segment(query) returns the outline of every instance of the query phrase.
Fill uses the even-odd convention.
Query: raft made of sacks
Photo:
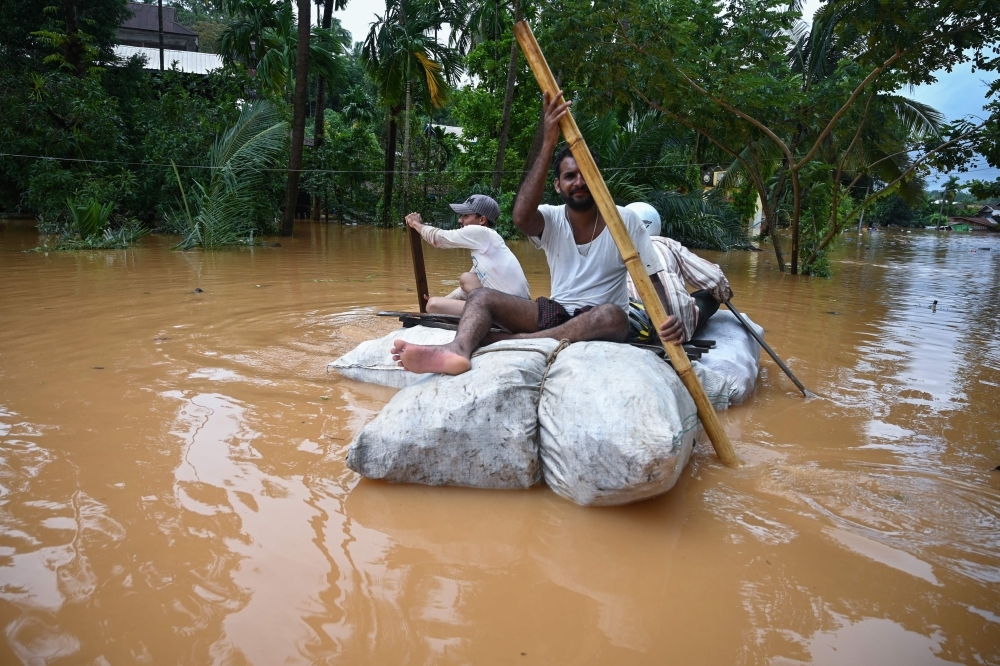
[[[398,482],[500,489],[528,488],[544,479],[554,492],[580,505],[621,505],[665,493],[676,483],[702,430],[694,402],[673,369],[653,352],[617,342],[562,343],[554,339],[509,340],[482,347],[473,356],[471,370],[461,375],[415,375],[393,363],[389,349],[396,338],[419,344],[443,344],[452,341],[455,332],[415,325],[364,343],[328,365],[347,378],[401,389],[352,442],[347,453],[347,466],[367,478]],[[742,403],[753,391],[759,368],[759,346],[729,311],[719,311],[710,319],[701,337],[717,341],[715,349],[691,364],[716,410]]]

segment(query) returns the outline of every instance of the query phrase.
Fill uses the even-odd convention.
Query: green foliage
[[[867,212],[864,220],[865,224],[871,223],[882,227],[892,225],[904,227],[921,227],[931,223],[928,219],[919,217],[911,205],[898,196],[891,195],[881,199],[871,206]]]
[[[82,204],[67,198],[66,203],[72,222],[71,229],[77,233],[84,240],[101,235],[107,225],[112,209],[112,204],[107,204],[103,206],[95,200],[91,200],[87,203]]]
[[[818,244],[828,231],[832,222],[832,209],[834,205],[835,166],[820,162],[812,162],[803,172],[803,211],[800,241],[804,255],[814,259],[804,263],[801,270],[803,274],[830,278],[831,273],[829,261],[825,248],[817,248]],[[837,219],[847,219],[854,207],[854,201],[849,197],[840,197],[837,201]]]
[[[285,94],[290,100],[295,80],[295,60],[298,42],[297,23],[291,2],[275,3],[245,0],[234,3],[240,14],[219,36],[218,45],[225,61],[232,64],[235,57],[248,67],[256,70],[257,79],[268,92],[277,95]],[[312,27],[309,40],[309,72],[323,76],[331,86],[340,79],[344,71],[343,57],[350,43],[350,36],[335,18],[330,29]]]
[[[110,69],[100,78],[80,78],[60,71],[23,75],[0,71],[0,87],[5,88],[5,112],[0,123],[0,141],[7,152],[43,158],[0,157],[0,208],[38,216],[41,231],[60,232],[70,221],[64,203],[67,197],[92,198],[113,204],[118,215],[140,218],[147,224],[162,220],[177,189],[169,165],[171,159],[182,165],[200,165],[217,134],[237,117],[236,99],[243,94],[243,78],[235,73],[218,73],[204,78],[169,71],[162,74],[143,70],[139,59],[131,59],[122,67]]]
[[[138,220],[128,220],[113,227],[109,224],[113,207],[111,203],[102,205],[96,199],[66,199],[66,204],[71,222],[69,229],[59,236],[53,245],[45,243],[35,250],[40,251],[49,251],[95,249],[123,249],[133,244],[140,238],[149,232]]]
[[[967,183],[965,186],[977,201],[988,201],[1000,198],[1000,177],[996,180],[991,182],[987,181],[973,180]]]
[[[176,245],[175,249],[190,249],[198,246],[209,249],[253,241],[254,232],[269,215],[272,221],[275,211],[269,207],[269,202],[260,196],[260,192],[287,146],[289,128],[280,111],[270,102],[260,101],[245,105],[236,123],[217,139],[208,154],[208,165],[211,175],[207,185],[195,180],[190,195],[186,194],[176,164],[174,171],[181,194],[181,202],[186,226],[183,239]]]
[[[672,0],[668,2],[554,0],[546,3],[390,0],[365,40],[351,52],[340,24],[310,34],[310,96],[321,73],[330,85],[323,112],[325,140],[305,152],[301,185],[341,221],[395,225],[412,209],[439,226],[454,223],[448,203],[482,191],[501,202],[500,234],[514,238],[509,209],[531,150],[540,110],[540,94],[523,56],[518,58],[500,188],[493,189],[516,8],[529,18],[618,204],[644,199],[661,211],[664,232],[694,247],[748,247],[745,228],[760,199],[773,226],[797,228],[804,272],[827,274],[826,246],[867,207],[866,221],[919,225],[956,206],[958,185],[944,190],[945,208],[928,200],[921,180],[931,166],[960,173],[976,151],[992,164],[1000,159],[1000,83],[991,86],[990,117],[981,129],[959,120],[946,125],[939,113],[899,94],[970,58],[989,72],[999,64],[983,55],[997,43],[998,29],[986,0],[829,0],[806,25],[788,0]],[[115,29],[127,12],[124,0],[25,0],[0,4],[0,142],[4,153],[33,157],[0,156],[0,212],[37,216],[40,230],[62,233],[61,242],[82,245],[141,223],[183,235],[180,247],[214,247],[247,241],[271,230],[283,200],[288,144],[287,129],[267,134],[288,119],[295,51],[294,3],[283,0],[173,0],[180,20],[198,30],[205,51],[216,35],[227,67],[208,76],[144,70],[140,58],[117,62],[112,55]],[[102,233],[83,235],[67,200],[110,206]],[[722,184],[708,192],[701,187],[701,170],[726,170]],[[972,182],[969,189],[980,198],[1000,198],[997,184]],[[249,120],[245,100],[272,106]],[[914,158],[955,140],[915,169]],[[452,28],[450,45],[437,38],[446,23]],[[439,126],[455,124],[464,130],[460,139]],[[464,70],[463,87],[451,90]]]
[[[306,153],[301,187],[313,195],[319,196],[325,207],[342,221],[369,223],[377,222],[375,215],[379,197],[378,189],[371,184],[373,174],[377,174],[382,165],[382,151],[377,138],[370,125],[358,120],[348,121],[343,114],[327,109],[325,117],[323,142],[319,148]],[[352,107],[352,118],[357,113],[356,107]]]

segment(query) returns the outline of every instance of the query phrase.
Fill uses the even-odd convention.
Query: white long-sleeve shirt
[[[497,232],[485,226],[471,225],[452,230],[444,230],[424,224],[420,231],[421,237],[432,246],[443,249],[465,248],[472,251],[472,270],[477,276],[483,286],[489,288],[522,298],[530,298],[529,286],[523,271],[518,261]]]
[[[709,291],[715,300],[721,303],[730,298],[733,294],[727,279],[719,266],[697,256],[675,240],[659,236],[652,236],[651,241],[664,266],[664,270],[657,274],[664,286],[667,314],[677,316],[685,330],[685,339],[690,339],[698,324],[698,311],[695,300],[689,295],[685,286],[685,281],[697,289]],[[641,300],[630,276],[628,277],[628,289],[631,299]]]

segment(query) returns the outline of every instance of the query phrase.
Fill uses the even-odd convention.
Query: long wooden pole
[[[724,303],[728,308],[736,317],[743,326],[751,335],[765,350],[800,390],[806,398],[817,397],[817,396],[804,387],[804,386],[781,359],[752,327],[738,310],[734,307],[728,298]]]
[[[560,121],[560,128],[596,202],[651,319],[657,330],[667,318],[667,314],[646,272],[645,267],[626,229],[614,202],[571,113],[567,113]],[[663,346],[675,370],[696,403],[698,415],[721,461],[729,467],[738,467],[740,462],[682,347],[665,341]],[[557,103],[559,88],[529,25],[524,20],[515,24],[514,32],[541,89]]]
[[[425,314],[427,302],[428,287],[423,255],[422,248],[422,238],[418,231],[411,227],[407,227],[417,291],[419,311]]]

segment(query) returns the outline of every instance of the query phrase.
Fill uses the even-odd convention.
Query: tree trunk
[[[318,151],[323,142],[324,134],[324,97],[326,85],[325,77],[319,76],[317,84],[317,92],[314,131],[314,151]],[[332,21],[332,14],[333,0],[325,0],[323,10],[321,27],[328,30]],[[314,197],[311,219],[319,222],[320,214],[320,198],[318,194]]]
[[[164,44],[163,21],[163,13],[162,0],[158,0],[158,28],[159,50],[159,68],[161,72],[165,69],[164,64]]]
[[[424,175],[424,185],[423,192],[425,200],[428,192],[428,182],[431,169],[430,163],[431,155],[431,145],[432,127],[429,121],[426,130],[423,134],[425,141],[425,158],[423,167]]]
[[[404,134],[404,163],[403,167],[404,171],[404,189],[403,193],[404,199],[404,209],[408,207],[409,179],[411,166],[410,147],[410,132],[412,100],[412,85],[408,79],[406,87],[406,102]]]
[[[289,236],[293,234],[300,173],[302,162],[308,79],[308,54],[311,18],[311,0],[298,0],[298,13],[295,84],[293,104],[293,117],[292,140],[283,219],[280,232],[282,236]]]
[[[768,220],[769,237],[771,239],[775,254],[776,259],[778,263],[780,272],[785,272],[785,266],[784,259],[780,244],[780,240],[777,234],[777,210],[771,212],[771,216]]]
[[[516,39],[512,41],[507,81],[500,134],[498,140],[498,149],[496,165],[493,177],[493,187],[498,190],[501,185],[506,146],[509,131],[514,91],[516,83],[519,47]],[[515,13],[514,22],[519,22],[522,18],[521,6],[519,0],[514,0]]]
[[[530,147],[526,158],[524,167],[521,174],[520,183],[523,183],[537,158],[544,141],[544,120],[540,118]]]
[[[72,68],[72,73],[79,78],[85,74],[84,59],[84,47],[78,29],[78,15],[77,0],[62,0],[63,16],[67,38],[66,42],[63,47],[63,55],[67,64]]]
[[[793,167],[790,171],[793,189],[792,233],[791,262],[791,274],[795,275],[798,274],[799,238],[799,225],[801,213],[801,193],[798,170]]]
[[[389,125],[387,135],[385,158],[384,186],[383,209],[383,226],[388,227],[391,213],[394,180],[397,134],[396,114],[399,112],[398,108],[389,110]]]

